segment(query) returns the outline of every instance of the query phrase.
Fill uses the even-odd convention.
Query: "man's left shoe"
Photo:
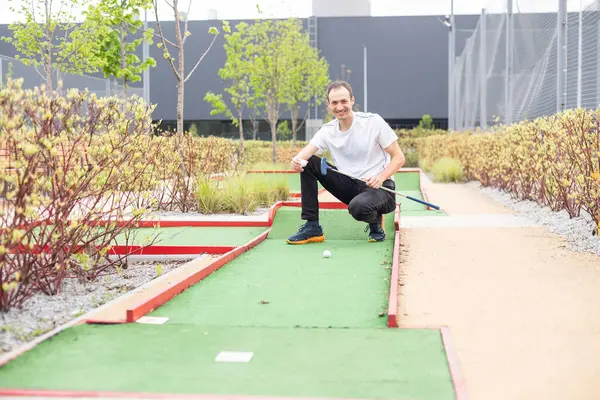
[[[365,229],[365,233],[369,229],[369,233],[368,242],[380,242],[385,240],[386,234],[383,228],[383,215],[377,222],[373,223],[369,223]]]

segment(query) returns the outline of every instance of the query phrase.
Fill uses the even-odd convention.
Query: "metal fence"
[[[596,109],[600,104],[600,1],[568,0],[550,0],[543,2],[548,9],[536,11],[534,7],[542,2],[534,0],[490,0],[488,5],[482,12],[477,25],[452,63],[450,55],[449,116],[450,129],[461,130],[486,127],[496,124],[507,124],[553,114],[568,109],[581,107]],[[450,32],[461,27],[451,27]]]
[[[59,74],[55,72],[53,76],[53,86],[56,87],[57,81],[62,80],[62,89],[78,89],[82,90],[86,89],[91,93],[95,93],[98,97],[121,96],[124,92],[127,97],[134,95],[144,97],[143,88],[127,86],[125,93],[123,90],[123,85],[113,79],[106,79],[88,75],[63,74]],[[43,69],[32,66],[28,66],[16,59],[8,56],[0,55],[0,84],[5,83],[8,78],[16,79],[23,78],[23,88],[30,88],[39,87],[47,81]]]

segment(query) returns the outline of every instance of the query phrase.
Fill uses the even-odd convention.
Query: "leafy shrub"
[[[417,151],[413,149],[408,148],[410,149],[403,149],[403,152],[405,156],[405,162],[404,167],[408,167],[412,168],[420,166],[419,165],[419,157]]]
[[[459,182],[463,180],[463,172],[462,165],[456,160],[448,157],[444,157],[436,161],[433,165],[431,169],[435,180],[439,182]]]
[[[478,180],[484,186],[490,186],[507,192],[518,199],[532,200],[555,211],[565,210],[571,217],[578,217],[583,209],[592,216],[597,225],[600,221],[600,128],[600,110],[577,109],[530,121],[524,121],[508,126],[496,126],[486,133],[478,130],[448,135],[435,135],[417,139],[416,148],[422,157],[420,163],[429,165],[433,162],[445,157],[456,159],[462,165],[465,178],[469,180]]]
[[[127,103],[111,98],[99,99],[93,94],[71,90],[66,97],[48,95],[44,89],[22,90],[22,81],[9,80],[6,87],[0,93],[0,121],[1,139],[8,161],[0,171],[0,184],[7,188],[0,215],[0,223],[3,228],[0,234],[0,310],[5,311],[19,305],[38,291],[51,295],[60,292],[63,280],[70,275],[90,280],[121,260],[109,259],[107,253],[117,237],[130,231],[152,205],[151,197],[125,190],[134,187],[144,187],[151,165],[145,161],[146,152],[156,150],[147,146],[151,123],[151,109],[141,101],[134,99]]]

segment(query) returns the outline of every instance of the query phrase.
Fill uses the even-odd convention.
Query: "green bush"
[[[463,180],[463,168],[460,162],[452,158],[445,157],[437,160],[432,166],[431,171],[433,174],[435,181],[440,182],[459,182]]]
[[[408,149],[403,149],[403,152],[405,156],[405,162],[404,167],[413,168],[418,167],[419,165],[419,158],[418,154],[414,149],[410,148]]]
[[[203,177],[197,179],[195,192],[198,210],[205,214],[227,213],[246,214],[254,211],[259,207],[269,207],[279,200],[287,200],[290,194],[290,190],[287,177],[275,174],[235,173],[220,180]]]

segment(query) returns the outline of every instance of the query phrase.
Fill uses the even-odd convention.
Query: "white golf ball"
[[[327,250],[326,249],[323,253],[323,257],[326,258],[332,257],[331,256],[331,251]]]
[[[300,162],[302,167],[305,167],[307,164],[307,160],[301,160]]]

